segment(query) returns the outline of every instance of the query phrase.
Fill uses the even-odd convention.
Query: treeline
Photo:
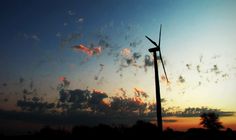
[[[99,138],[106,139],[112,139],[123,138],[121,139],[130,138],[143,138],[147,139],[148,138],[156,139],[171,140],[200,140],[198,139],[205,140],[235,140],[236,138],[236,132],[229,128],[224,131],[211,130],[200,128],[191,128],[185,132],[175,131],[173,129],[169,128],[165,129],[162,133],[158,133],[158,128],[153,124],[147,122],[141,121],[137,121],[133,126],[129,127],[121,125],[117,126],[112,126],[104,124],[101,124],[93,127],[85,126],[75,126],[70,130],[65,129],[61,128],[58,129],[47,126],[43,127],[40,131],[35,133],[30,133],[30,131],[27,135],[15,136],[13,137],[34,138],[40,138],[50,137],[64,139],[88,139],[92,138],[101,139]]]

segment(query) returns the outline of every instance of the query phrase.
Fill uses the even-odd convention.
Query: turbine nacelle
[[[150,53],[151,52],[155,52],[160,51],[160,47],[158,47],[160,46],[148,49]]]

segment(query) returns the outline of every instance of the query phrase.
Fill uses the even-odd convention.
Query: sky
[[[73,0],[69,1],[63,0],[40,1],[32,0],[19,1],[15,0],[1,0],[0,5],[0,50],[0,63],[1,67],[0,74],[0,104],[1,120],[5,120],[4,115],[24,112],[31,113],[40,113],[44,123],[50,122],[43,117],[45,111],[60,113],[67,112],[80,103],[75,110],[83,113],[94,112],[85,117],[96,117],[96,112],[120,111],[119,107],[115,108],[115,103],[123,100],[138,106],[132,110],[136,118],[151,112],[150,106],[155,102],[155,92],[153,62],[152,54],[148,52],[148,48],[155,47],[144,37],[146,35],[158,42],[160,24],[162,24],[161,48],[169,83],[167,83],[160,61],[157,61],[159,67],[160,87],[164,116],[164,127],[171,127],[178,130],[185,130],[191,127],[199,127],[199,112],[216,110],[221,116],[223,124],[236,130],[236,118],[234,114],[236,110],[235,95],[236,89],[234,84],[236,79],[236,2],[232,0],[140,0]],[[37,119],[32,117],[31,121],[9,119],[11,123],[5,123],[5,126],[14,126],[14,121],[23,121],[23,123],[40,123],[32,121]],[[90,95],[81,101],[71,99],[74,93]],[[112,123],[121,121],[111,117],[102,121],[98,120],[93,123],[105,122]],[[137,113],[143,105],[145,111]],[[85,109],[84,104],[91,105]],[[43,110],[39,105],[46,106]],[[50,107],[50,103],[54,104],[54,107]],[[87,124],[92,124],[89,120]]]

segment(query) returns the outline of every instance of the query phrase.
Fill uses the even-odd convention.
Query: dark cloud
[[[142,98],[137,96],[131,97],[128,98],[126,95],[122,96],[108,97],[109,96],[105,93],[101,91],[95,90],[91,91],[85,90],[78,89],[74,90],[61,90],[59,93],[60,99],[59,97],[59,102],[57,106],[58,108],[62,108],[65,111],[86,111],[90,110],[95,113],[111,113],[116,114],[121,112],[126,113],[131,112],[129,113],[140,114],[144,114],[144,113],[147,108],[147,103],[146,103],[141,99]],[[144,92],[140,93],[139,92],[140,96],[144,96]],[[121,91],[125,92],[123,89]],[[146,95],[145,98],[147,98]]]
[[[30,100],[26,99],[21,100],[17,100],[17,104],[15,104],[23,110],[23,111],[42,112],[46,112],[55,107],[55,104],[54,103],[50,103],[41,101],[39,97],[34,97]]]
[[[97,111],[102,112],[109,110],[109,105],[106,103],[104,101],[105,98],[108,98],[108,95],[105,93],[99,92],[95,90],[94,90],[91,95],[90,99],[88,100],[88,104],[94,112],[99,112]]]
[[[185,82],[185,80],[183,76],[181,74],[178,79],[178,82],[183,83]]]
[[[100,64],[100,66],[99,64],[100,68],[97,74],[95,75],[94,80],[99,80],[100,78],[100,76],[104,68],[104,64]]]
[[[22,91],[23,95],[30,95],[36,93],[38,91],[36,89],[32,90],[23,89]]]
[[[123,98],[127,98],[127,94],[125,89],[122,88],[118,89],[122,92],[122,96]]]
[[[200,67],[200,65],[197,65],[196,68],[198,73],[200,73],[201,72]]]
[[[218,64],[214,64],[212,65],[213,62],[207,62],[209,63],[203,62],[206,60],[204,59],[202,54],[199,59],[200,63],[196,64],[186,63],[186,66],[188,70],[192,70],[192,68],[195,68],[197,72],[197,76],[201,79],[196,83],[197,87],[205,84],[205,82],[212,82],[217,83],[228,78],[230,76],[227,71],[226,73],[219,68]],[[216,59],[220,57],[219,55],[215,55],[212,59]],[[203,67],[203,65],[204,63],[204,66],[208,66],[210,67]],[[215,74],[214,76],[211,74]],[[180,81],[180,77],[179,80],[177,81]],[[185,79],[184,76],[183,78]],[[227,65],[226,67],[228,67]]]
[[[137,52],[134,52],[133,55],[133,59],[136,60],[138,59],[142,56],[141,53]]]
[[[62,76],[60,77],[59,78],[59,82],[60,82],[57,87],[57,88],[60,92],[61,89],[68,89],[69,85],[70,87],[70,82],[66,77]]]
[[[118,68],[117,72],[121,72],[123,69],[124,68],[134,67],[137,68],[142,68],[143,66],[138,61],[141,57],[142,56],[141,53],[137,52],[135,52],[133,53],[130,48],[123,48],[120,53],[120,61],[119,70]],[[118,54],[117,59],[119,56]],[[118,60],[119,62],[119,59]]]
[[[164,110],[164,113],[163,111],[164,116],[169,116],[186,117],[199,117],[201,114],[210,112],[214,112],[220,115],[221,116],[233,116],[234,114],[234,112],[226,111],[222,111],[219,109],[210,108],[206,107],[187,107],[189,108],[185,108],[183,111],[179,111],[174,109],[169,108],[168,110],[168,108]]]
[[[148,98],[149,97],[147,93],[140,89],[136,88],[134,88],[134,93],[136,97],[141,97]]]
[[[161,98],[161,102],[163,103],[167,102],[167,99],[163,98]]]
[[[107,103],[103,100],[109,96],[105,93],[95,90],[91,92],[87,90],[75,89],[77,90],[61,90],[59,93],[60,99],[59,97],[60,104],[59,108],[60,107],[63,105],[67,105],[67,107],[70,111],[75,110],[73,111],[80,110],[86,110],[90,109],[94,112],[102,112],[108,109],[108,103]]]
[[[145,71],[147,71],[147,67],[153,66],[154,63],[150,56],[151,55],[145,55],[144,62],[144,67]]]
[[[191,70],[191,64],[186,64],[186,67],[189,69],[187,70]]]
[[[220,73],[218,66],[216,64],[212,66],[214,67],[211,68],[211,72],[215,72],[213,73],[218,74]]]
[[[140,112],[138,113],[143,114],[146,109],[147,105],[146,103],[141,103],[133,98],[129,98],[115,97],[111,97],[111,108],[110,106],[111,111],[116,112],[124,112],[122,113],[127,112],[125,113],[131,112],[129,113]]]
[[[130,47],[134,47],[134,48],[141,44],[142,42],[142,40],[138,40],[140,41],[136,41],[130,42]]]

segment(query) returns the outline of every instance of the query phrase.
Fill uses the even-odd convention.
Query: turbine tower
[[[158,44],[151,39],[147,36],[144,36],[155,46],[154,48],[150,48],[149,51],[151,53],[153,53],[154,61],[155,78],[156,95],[156,110],[157,122],[158,128],[160,133],[162,133],[163,129],[162,121],[161,106],[160,88],[159,81],[158,69],[157,60],[157,51],[159,52],[159,56],[164,70],[165,76],[168,83],[168,80],[164,64],[162,57],[160,48],[161,38],[161,33],[162,25],[160,25],[159,39],[159,43]]]

